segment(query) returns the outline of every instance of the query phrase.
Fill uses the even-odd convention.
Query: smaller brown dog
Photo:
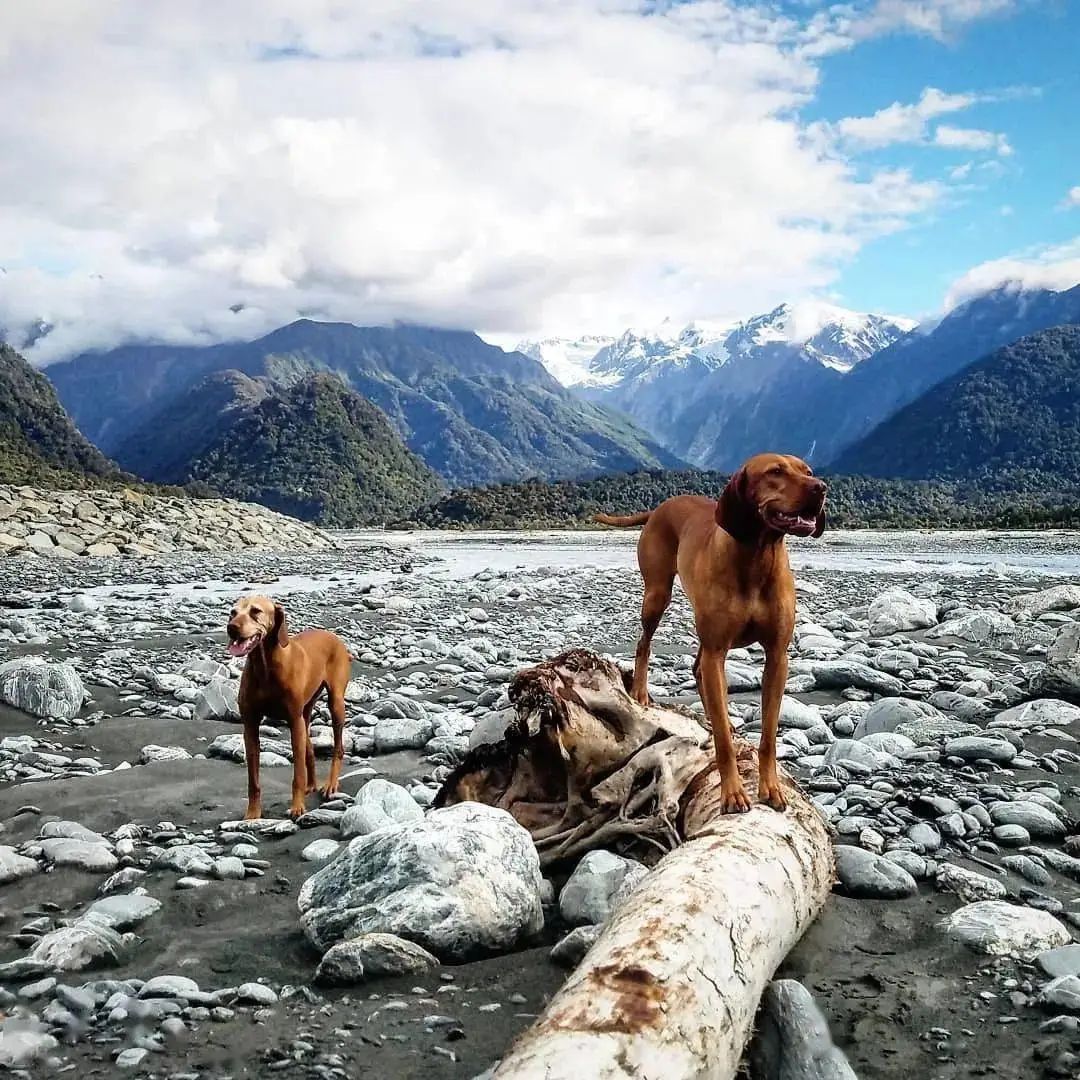
[[[305,796],[317,790],[314,750],[309,737],[310,716],[318,696],[325,688],[332,720],[334,743],[332,764],[327,782],[319,791],[325,799],[337,794],[344,752],[343,733],[345,722],[344,692],[350,676],[351,657],[345,644],[336,635],[324,630],[308,630],[290,637],[283,608],[265,596],[242,597],[231,610],[227,628],[230,656],[247,657],[239,689],[239,709],[243,727],[248,777],[248,802],[244,820],[254,820],[263,816],[259,772],[260,749],[259,730],[264,718],[289,726],[293,756],[293,774],[289,817],[295,819],[305,812]]]

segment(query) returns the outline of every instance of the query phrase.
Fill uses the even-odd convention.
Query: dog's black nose
[[[241,635],[237,627],[230,622],[227,626],[227,634],[231,641],[239,639]]]

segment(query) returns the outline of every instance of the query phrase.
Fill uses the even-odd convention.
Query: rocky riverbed
[[[517,668],[575,644],[629,659],[636,639],[639,589],[631,537],[353,537],[342,551],[0,561],[0,1012],[0,1064],[44,1074],[69,1070],[80,1076],[476,1076],[539,1011],[616,901],[644,872],[638,865],[600,853],[546,881],[518,827],[493,810],[457,808],[423,814],[449,767],[506,723],[506,683]],[[840,880],[828,907],[780,972],[810,990],[858,1077],[1078,1076],[1080,1059],[1080,844],[1074,823],[1080,807],[1080,560],[1076,536],[833,536],[795,549],[800,612],[782,721],[784,762],[815,796],[836,832]],[[232,598],[250,588],[280,599],[294,628],[318,624],[341,633],[357,657],[348,696],[346,795],[288,823],[288,733],[263,730],[266,821],[241,825],[246,783],[234,703],[239,666],[225,654],[223,626]],[[653,696],[695,706],[691,621],[680,597],[658,633]],[[734,721],[754,733],[762,655],[744,649],[729,660]],[[784,982],[771,997],[783,1041],[795,986]],[[331,746],[325,713],[316,714],[319,755]]]

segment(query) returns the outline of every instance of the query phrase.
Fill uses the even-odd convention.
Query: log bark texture
[[[623,675],[614,664],[579,649],[517,675],[510,692],[518,715],[504,742],[474,751],[440,791],[440,805],[468,798],[504,806],[531,832],[545,862],[554,862],[591,848],[635,841],[670,849],[610,919],[596,942],[536,1023],[515,1043],[493,1075],[498,1078],[558,1080],[732,1078],[736,1075],[762,994],[773,973],[826,902],[835,874],[828,828],[809,798],[782,773],[788,808],[783,814],[759,804],[746,814],[720,814],[720,786],[706,729],[692,714],[636,704],[627,694]],[[757,790],[757,754],[752,744],[737,742],[738,764],[747,790]]]

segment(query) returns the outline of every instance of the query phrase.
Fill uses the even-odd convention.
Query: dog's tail
[[[618,516],[601,513],[594,514],[591,520],[600,524],[622,528],[626,528],[644,525],[651,517],[653,511],[645,511],[637,514],[626,516]]]

